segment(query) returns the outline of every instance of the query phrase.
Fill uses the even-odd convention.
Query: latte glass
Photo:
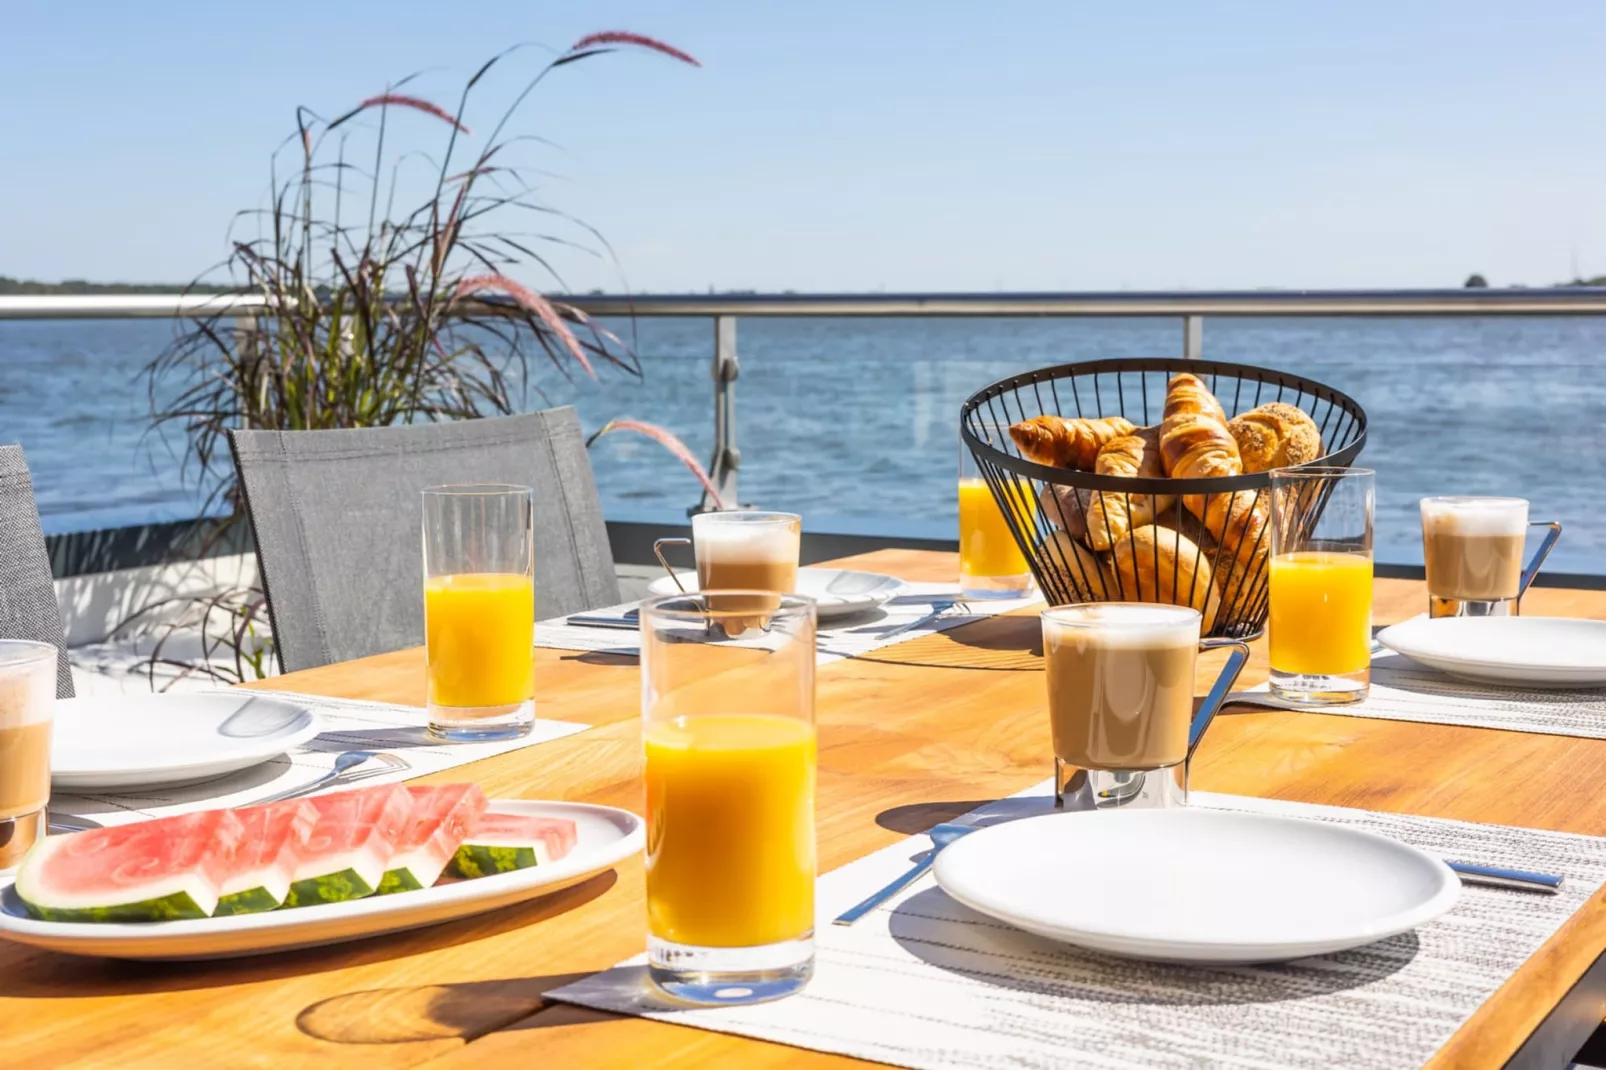
[[[1560,522],[1529,522],[1529,501],[1510,497],[1446,496],[1423,498],[1420,503],[1423,531],[1425,568],[1430,616],[1513,616],[1519,613],[1521,595],[1527,590],[1561,533]],[[1526,567],[1522,564],[1526,534],[1531,527],[1546,527],[1547,531]]]
[[[1148,603],[1065,604],[1041,613],[1054,761],[1055,806],[1079,809],[1151,809],[1184,805],[1187,800],[1189,759],[1250,654],[1247,645],[1235,639],[1201,640],[1202,615],[1192,608]],[[1192,710],[1198,652],[1223,647],[1232,649],[1227,662],[1197,713]]]
[[[676,575],[661,552],[667,546],[691,544],[695,558],[699,590],[741,590],[763,592],[776,596],[795,593],[800,554],[801,516],[792,513],[752,510],[731,510],[701,513],[691,517],[693,539],[667,538],[654,541],[654,552],[670,576]],[[723,610],[765,611],[779,604],[778,597],[756,595],[734,601],[729,598],[716,607]]]
[[[57,682],[58,648],[49,643],[0,639],[0,872],[16,867],[30,846],[47,833],[46,809],[50,798],[50,752]]]

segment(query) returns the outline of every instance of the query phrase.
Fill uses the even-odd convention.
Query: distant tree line
[[[95,283],[80,279],[68,279],[55,283],[51,283],[0,276],[0,295],[73,295],[96,294],[118,295],[139,294],[174,294],[186,292],[208,294],[232,292],[232,287],[195,284],[188,285],[152,283]]]

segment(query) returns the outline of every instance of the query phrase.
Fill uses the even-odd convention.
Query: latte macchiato
[[[1423,499],[1421,504],[1426,578],[1429,594],[1437,598],[1464,601],[1494,601],[1516,599],[1520,593],[1525,534],[1528,524],[1528,504],[1524,499],[1508,498],[1447,497]]]
[[[699,589],[706,591],[731,590],[774,592],[775,599],[757,596],[709,598],[710,609],[725,612],[769,611],[779,605],[779,595],[795,592],[800,546],[800,519],[790,513],[708,513],[693,518],[693,534]]]
[[[37,837],[44,836],[44,810],[50,799],[50,753],[57,675],[57,649],[49,644],[0,640],[0,871],[15,866]]]
[[[1053,744],[1056,756],[1066,764],[1086,769],[1137,771],[1173,766],[1185,761],[1193,709],[1194,671],[1200,636],[1200,616],[1194,611],[1168,606],[1106,603],[1055,608],[1043,613],[1044,648]]]

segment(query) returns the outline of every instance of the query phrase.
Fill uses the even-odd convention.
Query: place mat
[[[1443,724],[1606,740],[1606,690],[1543,690],[1501,687],[1453,678],[1394,652],[1374,652],[1371,667],[1371,686],[1367,699],[1351,705],[1314,708],[1289,704],[1270,694],[1266,683],[1228,695],[1227,703],[1336,715]]]
[[[1465,1020],[1585,902],[1606,877],[1606,839],[1304,804],[1194,793],[1195,805],[1329,821],[1371,830],[1449,858],[1563,874],[1567,883],[1553,896],[1466,885],[1454,910],[1417,930],[1350,951],[1266,966],[1177,966],[1120,959],[1044,940],[967,910],[941,892],[929,875],[851,928],[828,920],[901,872],[930,842],[915,836],[829,873],[819,881],[816,973],[802,994],[776,1002],[741,1008],[675,1008],[656,997],[646,982],[642,957],[547,994],[553,999],[916,1069],[998,1066],[1046,1068],[1173,1067],[1417,1067],[1444,1045]],[[982,823],[1051,809],[1046,783],[980,812]],[[1088,875],[1088,879],[1119,879],[1119,874]]]
[[[308,785],[333,770],[335,757],[345,751],[364,750],[391,753],[405,761],[407,767],[388,769],[373,760],[351,771],[365,774],[356,784],[336,786],[369,786],[402,781],[581,732],[589,725],[537,719],[528,735],[514,740],[467,743],[443,743],[427,735],[428,712],[424,708],[276,691],[270,697],[306,705],[324,719],[325,730],[305,744],[254,767],[192,784],[101,794],[52,793],[51,813],[87,818],[105,826],[202,810],[244,806],[295,787]]]
[[[953,583],[906,582],[901,593],[876,610],[820,624],[817,632],[819,665],[866,654],[877,649],[955,628],[964,624],[1041,602],[1041,595],[1036,592],[1022,599],[974,600],[965,602],[935,619],[895,635],[888,634],[931,613],[935,603],[959,598],[959,587]],[[534,646],[639,657],[639,635],[636,631],[568,625],[565,617],[536,622]],[[629,602],[585,614],[606,617],[619,617],[638,607],[639,603]]]

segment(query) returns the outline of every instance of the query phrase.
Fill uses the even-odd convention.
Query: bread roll
[[[1087,510],[1086,539],[1095,550],[1108,550],[1134,527],[1150,523],[1158,513],[1170,506],[1174,498],[1168,495],[1131,494],[1122,492],[1093,492]],[[1138,430],[1130,435],[1111,440],[1099,453],[1093,470],[1098,474],[1134,478],[1163,478],[1165,473],[1159,445],[1159,429],[1151,427]]]
[[[1095,491],[1045,483],[1039,493],[1039,505],[1043,514],[1053,526],[1078,538],[1084,538],[1087,532],[1087,512]]]
[[[1056,415],[1042,415],[1010,425],[1010,436],[1025,458],[1036,463],[1085,471],[1091,469],[1100,449],[1112,439],[1131,433],[1135,428],[1131,421],[1118,417],[1093,419],[1081,418],[1066,418]]]
[[[1111,555],[1114,572],[1119,581],[1123,599],[1191,606],[1204,614],[1206,631],[1213,621],[1217,599],[1208,558],[1192,540],[1170,528],[1146,525],[1133,530],[1128,537],[1115,545]]]
[[[1038,546],[1038,556],[1046,570],[1059,579],[1063,587],[1075,601],[1100,601],[1119,598],[1119,587],[1107,558],[1089,549],[1077,538],[1063,530],[1054,532]]]
[[[1274,401],[1231,419],[1226,426],[1237,444],[1245,472],[1260,472],[1308,463],[1322,456],[1323,448],[1320,432],[1312,417],[1301,408]]]

